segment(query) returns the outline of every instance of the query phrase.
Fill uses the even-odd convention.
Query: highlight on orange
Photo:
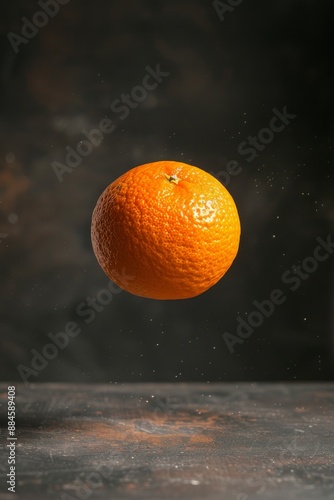
[[[148,298],[164,300],[182,299],[194,297],[206,291],[220,280],[231,266],[238,252],[240,237],[240,220],[234,200],[225,187],[213,176],[197,167],[177,161],[159,161],[142,165],[129,170],[110,184],[101,195],[93,212],[91,234],[93,249],[96,257],[105,274],[120,287],[133,294]]]

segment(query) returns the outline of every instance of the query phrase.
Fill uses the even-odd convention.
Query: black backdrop
[[[333,93],[330,1],[271,0],[218,2],[186,0],[64,1],[14,1],[1,6],[0,227],[1,283],[1,335],[0,380],[97,382],[150,381],[284,380],[334,379],[333,255],[331,245],[318,249],[319,241],[334,240],[333,165]],[[134,165],[162,159],[172,159],[197,165],[223,180],[235,199],[241,216],[242,234],[239,255],[229,272],[213,289],[195,299],[179,301],[156,301],[135,297],[111,287],[106,293],[109,283],[93,256],[90,240],[90,218],[98,196],[111,181]],[[253,301],[267,300],[276,288],[281,290],[285,301],[261,318]],[[95,147],[84,145],[85,133],[97,128],[105,117],[112,121],[113,130],[102,137],[95,133]],[[134,90],[152,70],[163,73],[153,90]],[[118,100],[130,93],[138,97],[120,111]],[[249,319],[257,326],[237,332],[238,323]],[[86,153],[85,157],[65,158],[70,148]],[[255,154],[245,151],[256,137]],[[88,306],[87,298],[98,299],[94,308]],[[233,164],[236,175],[226,175]],[[286,115],[280,120],[273,121],[275,115]]]

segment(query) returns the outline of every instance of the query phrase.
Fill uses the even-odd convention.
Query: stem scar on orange
[[[156,299],[178,299],[194,297],[204,292],[217,283],[230,267],[238,252],[240,236],[240,222],[237,209],[232,197],[225,187],[213,176],[194,166],[174,161],[160,161],[142,165],[129,170],[109,185],[101,195],[93,212],[91,232],[93,250],[100,265],[108,277],[124,290],[139,296]]]

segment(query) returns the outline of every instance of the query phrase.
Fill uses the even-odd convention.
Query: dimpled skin
[[[238,251],[240,236],[240,221],[234,200],[224,186],[210,174],[194,166],[174,161],[161,161],[142,165],[128,171],[109,185],[100,197],[93,213],[91,233],[93,249],[99,263],[108,277],[124,290],[139,296],[161,300],[190,298],[201,294],[218,282],[230,267]]]

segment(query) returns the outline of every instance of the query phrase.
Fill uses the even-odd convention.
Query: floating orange
[[[138,166],[126,172],[108,186],[99,198],[93,214],[91,234],[94,252],[99,263],[108,277],[120,287],[133,294],[154,299],[177,299],[194,297],[209,289],[226,273],[235,258],[238,251],[240,237],[240,221],[234,200],[224,186],[213,176],[194,166],[174,161],[159,161]]]

